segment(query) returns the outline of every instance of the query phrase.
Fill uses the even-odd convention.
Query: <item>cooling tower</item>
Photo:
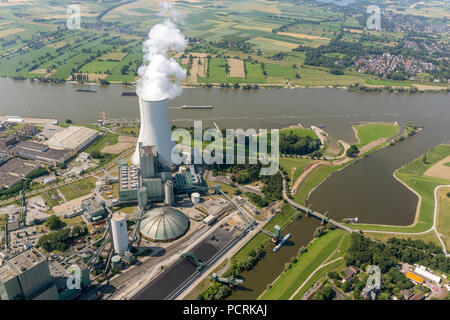
[[[140,165],[139,152],[139,141],[145,146],[155,146],[159,156],[159,160],[166,166],[172,166],[171,155],[172,150],[175,144],[171,139],[171,129],[169,121],[169,100],[165,99],[161,101],[146,101],[140,98],[139,97],[140,115],[141,121],[139,138],[134,155],[132,160],[135,165]]]

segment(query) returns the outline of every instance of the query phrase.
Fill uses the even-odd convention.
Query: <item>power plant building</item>
[[[128,247],[128,239],[127,222],[125,213],[118,212],[113,214],[110,222],[115,253],[122,255],[127,251]]]
[[[119,160],[119,198],[121,203],[134,202],[138,202],[139,207],[142,209],[146,207],[149,202],[163,201],[165,192],[164,184],[166,180],[171,180],[171,171],[161,171],[165,170],[159,161],[159,154],[154,146],[149,146],[138,143],[139,149],[140,169],[134,165],[129,166],[127,162],[123,160]]]
[[[151,178],[156,177],[158,172],[160,171],[159,168],[158,154],[155,146],[151,145],[143,145],[141,141],[138,145],[139,145],[140,168],[141,176],[144,178]]]
[[[82,204],[81,205],[82,209],[88,213],[90,218],[90,220],[95,221],[102,219],[106,212],[105,205],[104,201],[99,201],[94,195],[90,198],[82,200]]]
[[[73,300],[81,294],[81,289],[87,287],[90,283],[90,275],[88,267],[82,261],[78,261],[77,263],[71,266],[78,268],[78,270],[72,269],[74,271],[80,271],[75,275],[78,277],[75,277],[59,263],[55,261],[52,261],[49,263],[50,273],[55,283],[60,300]],[[70,289],[68,286],[68,280],[71,285]]]
[[[17,300],[21,299],[32,300],[59,300],[58,292],[50,272],[48,260],[36,249],[29,249],[7,260],[3,260],[0,269],[0,293],[2,300]]]
[[[125,203],[128,202],[136,202],[138,199],[138,190],[140,187],[139,169],[135,166],[128,166],[127,162],[123,160],[119,160],[119,190],[118,192],[120,201]]]

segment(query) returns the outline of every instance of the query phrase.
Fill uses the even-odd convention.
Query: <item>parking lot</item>
[[[26,225],[30,225],[35,221],[44,221],[46,220],[51,216],[46,213],[49,209],[49,208],[46,204],[42,196],[39,195],[28,200],[27,203]]]

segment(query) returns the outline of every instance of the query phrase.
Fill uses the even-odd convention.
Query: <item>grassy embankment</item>
[[[307,248],[307,251],[303,253],[297,258],[297,262],[291,264],[290,268],[282,273],[279,278],[275,280],[271,287],[259,298],[263,300],[285,300],[289,299],[311,274],[322,264],[344,256],[350,244],[350,235],[344,231],[337,229],[335,230],[330,230],[324,235],[310,243]],[[343,263],[343,259],[340,259],[327,268],[321,269],[317,272],[299,292],[295,297],[296,299],[301,297],[302,295],[314,281],[324,275],[329,268],[335,268],[339,265]],[[339,252],[335,251],[339,248]]]
[[[436,227],[439,233],[443,235],[443,240],[448,252],[450,249],[450,187],[446,188],[441,188],[438,193],[438,214]]]
[[[351,225],[356,229],[382,231],[415,233],[425,231],[431,228],[433,224],[435,199],[434,201],[434,190],[437,186],[450,183],[449,180],[424,176],[425,171],[439,161],[450,155],[450,145],[439,145],[416,159],[408,163],[396,171],[394,174],[397,178],[420,195],[421,199],[419,210],[419,215],[416,219],[416,223],[411,226],[395,226],[373,225]]]
[[[280,157],[280,166],[284,168],[288,174],[290,179],[291,179],[290,183],[291,187],[295,182],[302,172],[304,172],[305,168],[309,163],[313,162],[313,160],[309,159],[294,158],[284,157]]]

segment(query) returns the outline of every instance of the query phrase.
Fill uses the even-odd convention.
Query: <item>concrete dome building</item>
[[[189,228],[189,219],[180,211],[172,207],[159,207],[148,211],[144,216],[139,225],[142,237],[151,241],[168,241],[176,239],[185,234]]]

